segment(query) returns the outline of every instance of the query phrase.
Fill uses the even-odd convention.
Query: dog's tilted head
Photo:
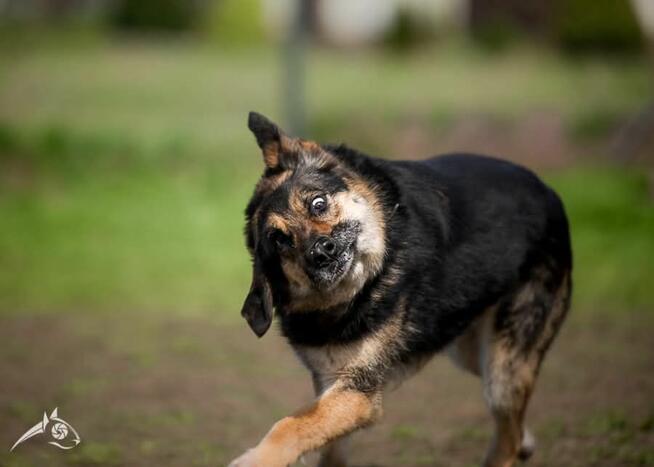
[[[316,143],[289,137],[268,119],[256,113],[250,113],[248,125],[263,153],[265,171],[248,206],[246,232],[248,248],[253,256],[253,282],[241,312],[255,333],[261,337],[271,325],[274,307],[281,307],[290,312],[327,309],[350,300],[359,292],[365,283],[381,269],[385,251],[385,226],[379,195],[373,187],[343,161]]]

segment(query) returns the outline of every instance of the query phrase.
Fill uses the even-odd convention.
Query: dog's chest
[[[302,362],[313,374],[321,379],[334,379],[340,375],[347,369],[355,365],[361,354],[363,345],[362,341],[357,343],[338,345],[327,345],[318,347],[298,346],[294,346],[294,350]]]
[[[416,355],[415,358],[398,361],[391,345],[381,346],[379,342],[364,341],[343,345],[331,345],[319,347],[313,347],[295,346],[294,348],[301,361],[310,371],[321,387],[326,387],[339,378],[346,378],[360,369],[364,368],[368,371],[382,374],[383,386],[392,388],[398,386],[406,379],[420,370],[432,355]]]

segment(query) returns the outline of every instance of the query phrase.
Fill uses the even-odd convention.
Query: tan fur
[[[379,272],[385,255],[385,240],[383,214],[377,197],[372,191],[363,189],[361,184],[350,181],[352,189],[332,196],[326,195],[330,208],[326,214],[317,219],[310,218],[307,211],[310,198],[318,194],[309,194],[293,191],[289,197],[290,212],[285,215],[273,214],[269,215],[266,221],[270,228],[276,228],[293,237],[295,244],[302,244],[304,240],[317,234],[330,235],[336,225],[345,221],[358,221],[362,227],[357,242],[357,254],[348,272],[334,289],[327,291],[319,291],[314,289],[309,278],[304,273],[302,259],[297,256],[282,258],[282,268],[292,286],[290,291],[293,298],[289,310],[300,311],[310,309],[326,309],[351,300],[370,277]]]
[[[347,467],[347,450],[349,443],[349,435],[344,435],[329,442],[322,447],[318,467]],[[326,389],[323,385],[322,381],[318,378],[316,374],[312,372],[312,380],[316,397],[319,397]]]
[[[255,188],[255,193],[263,195],[270,194],[289,178],[292,174],[292,172],[288,170],[274,176],[261,178]],[[253,215],[251,229],[255,236],[255,243],[258,242],[256,235],[258,231],[259,217],[259,210],[257,209]],[[250,253],[253,254],[252,250]]]
[[[567,302],[570,290],[569,276],[566,276],[557,292],[554,304],[550,311],[544,328],[531,351],[525,352],[515,347],[494,329],[497,307],[490,308],[447,348],[447,353],[457,365],[482,378],[485,398],[495,420],[495,434],[484,463],[485,467],[513,467],[520,456],[528,456],[533,450],[535,441],[524,425],[525,411],[533,389],[543,355],[552,341],[567,310]],[[536,283],[526,283],[517,293],[512,304],[513,309],[521,309],[534,301]]]
[[[484,462],[484,467],[511,467],[515,465],[517,461],[522,438],[522,431],[521,422],[518,415],[511,413],[502,413],[494,412],[493,417],[495,421],[496,429],[492,443]]]
[[[486,360],[483,368],[484,388],[485,396],[492,409],[501,412],[514,410],[516,406],[522,406],[535,380],[536,375],[537,359],[535,355],[524,356],[501,339],[493,338],[491,342],[484,344],[490,347],[487,351]]]
[[[361,232],[358,239],[358,248],[365,275],[369,277],[379,272],[382,266],[386,250],[385,221],[378,195],[372,191],[364,184],[357,181],[348,181],[348,192],[338,193],[335,197],[336,201],[341,207],[342,213],[341,220],[357,220],[361,225]]]
[[[326,235],[330,234],[334,226],[338,224],[342,218],[341,211],[341,205],[328,195],[324,195],[321,193],[302,193],[297,190],[292,190],[289,200],[290,208],[289,216],[295,220],[299,228],[303,229],[307,232],[312,232]],[[321,194],[326,197],[330,207],[326,213],[318,218],[312,218],[308,216],[308,206],[312,198]]]
[[[544,330],[541,334],[539,341],[536,346],[536,351],[541,355],[545,353],[551,344],[559,329],[562,321],[564,320],[568,310],[571,288],[571,279],[569,273],[563,278],[563,283],[559,288],[556,294],[555,301],[550,313],[550,318],[547,322]]]
[[[283,215],[271,214],[265,221],[269,228],[278,229],[291,236],[296,245],[302,245],[306,239],[318,235],[330,235],[334,227],[341,222],[350,220],[360,222],[361,230],[357,243],[357,254],[348,272],[332,291],[315,291],[303,268],[303,261],[299,253],[282,258],[282,269],[291,285],[290,292],[292,297],[290,311],[301,311],[309,309],[328,309],[352,299],[370,277],[380,271],[385,255],[385,221],[380,199],[373,187],[353,176],[347,176],[348,191],[331,196],[320,193],[303,193],[297,190],[291,192],[289,198],[290,211]],[[338,161],[315,142],[289,137],[281,133],[279,143],[273,142],[263,148],[264,159],[268,167],[276,167],[282,154],[295,160],[294,166],[309,165],[319,167],[338,166]],[[261,178],[255,190],[258,195],[263,196],[271,193],[293,176],[293,170],[289,169],[277,175]],[[326,196],[330,207],[323,217],[313,218],[308,215],[308,205],[312,197],[320,194]],[[258,210],[252,217],[252,228],[256,236],[261,221]]]
[[[264,162],[268,167],[273,168],[278,165],[279,157],[279,145],[276,143],[272,143],[265,146],[262,150],[263,152]]]
[[[272,192],[284,183],[292,175],[292,171],[287,170],[272,176],[262,178],[256,186],[255,191],[262,194],[268,194]]]
[[[301,140],[300,138],[300,145],[302,149],[304,152],[313,153],[317,153],[322,152],[322,149],[319,144],[313,141]]]
[[[306,295],[299,291],[295,291],[292,306],[293,311],[301,311],[307,309],[325,309],[351,300],[370,277],[378,273],[381,267],[385,253],[385,240],[383,219],[380,212],[375,209],[376,198],[366,198],[354,191],[348,191],[335,195],[331,201],[334,205],[335,214],[327,220],[328,226],[324,231],[318,229],[316,224],[312,222],[312,228],[321,233],[329,234],[334,226],[343,221],[354,220],[359,222],[361,226],[361,232],[357,241],[357,254],[349,271],[336,288],[327,292],[315,292]]]
[[[282,269],[288,281],[291,288],[296,295],[307,295],[311,293],[311,281],[301,266],[297,262],[286,258],[282,258],[281,263]]]
[[[323,388],[328,387],[343,376],[348,376],[354,371],[360,368],[377,368],[381,371],[387,369],[394,354],[398,349],[396,345],[404,340],[402,324],[406,304],[403,300],[398,306],[398,310],[388,322],[383,325],[373,333],[360,340],[345,345],[330,345],[319,347],[307,346],[293,346],[296,352],[301,360],[314,376],[316,387]]]
[[[395,264],[390,264],[387,269],[386,273],[381,280],[378,287],[371,291],[371,298],[375,301],[379,301],[383,299],[384,294],[387,289],[392,287],[397,284],[398,281],[401,276],[401,271],[399,267]]]
[[[477,375],[482,377],[485,398],[491,410],[496,425],[495,434],[484,463],[484,467],[510,467],[514,465],[523,446],[523,439],[531,437],[523,426],[525,409],[531,393],[537,372],[538,360],[536,355],[526,358],[494,333],[494,325],[497,307],[491,307],[462,335],[453,342],[447,349],[448,354],[457,365]],[[519,293],[516,299],[520,300],[523,295]]]
[[[304,453],[319,448],[330,441],[371,423],[379,416],[380,404],[380,395],[367,395],[341,387],[335,386],[326,391],[316,402],[292,415],[277,422],[256,448],[257,456],[265,466],[285,466],[291,464]]]
[[[291,235],[292,233],[286,218],[279,214],[275,213],[271,213],[268,217],[267,222],[268,228],[265,230],[272,229],[278,229],[287,235]]]
[[[274,168],[278,166],[281,154],[284,153],[291,153],[297,151],[300,146],[298,140],[281,133],[279,141],[271,141],[262,148],[264,162],[268,168]]]

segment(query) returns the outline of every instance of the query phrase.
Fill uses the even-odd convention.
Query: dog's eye
[[[291,237],[280,230],[273,230],[269,235],[270,240],[274,243],[277,248],[293,248],[293,241]]]
[[[327,208],[327,202],[324,196],[317,196],[311,201],[311,205],[310,210],[312,214],[317,215],[321,214],[325,212]]]

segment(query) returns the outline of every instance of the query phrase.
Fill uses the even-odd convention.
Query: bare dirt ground
[[[275,420],[307,402],[311,396],[309,378],[283,340],[274,332],[258,341],[243,324],[224,325],[208,318],[178,318],[135,314],[97,315],[71,313],[36,317],[5,317],[0,319],[0,466],[118,465],[135,466],[219,466],[257,442]],[[539,444],[530,466],[596,466],[609,467],[654,465],[654,320],[650,314],[626,313],[572,316],[547,359],[527,417]],[[438,357],[420,373],[386,397],[384,421],[354,437],[351,448],[354,466],[478,466],[491,433],[491,424],[481,397],[478,380],[454,368],[446,358]],[[56,406],[61,417],[77,429],[83,442],[68,452],[46,444],[46,435],[40,435],[7,452],[16,439]],[[315,456],[307,456],[306,464],[313,465]]]

